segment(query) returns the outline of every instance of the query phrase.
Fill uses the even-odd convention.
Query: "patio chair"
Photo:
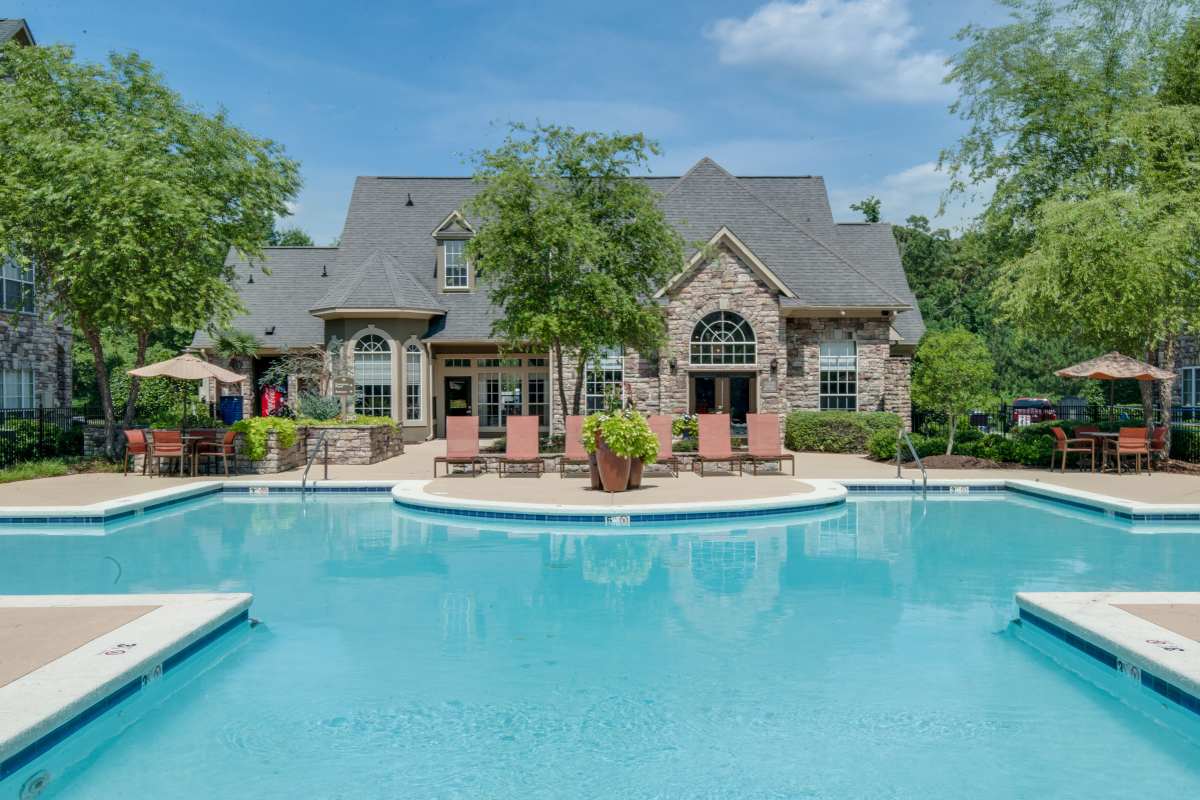
[[[1089,453],[1091,471],[1095,473],[1095,439],[1090,437],[1068,438],[1061,427],[1053,427],[1052,432],[1055,438],[1054,448],[1051,455],[1050,470],[1054,468],[1055,454],[1061,454],[1060,472],[1065,473],[1065,467],[1067,459],[1069,453]]]
[[[499,476],[503,477],[514,472],[513,467],[534,467],[535,474],[540,476],[544,470],[544,463],[539,454],[539,417],[531,415],[525,416],[508,416],[506,423],[506,446],[505,455],[499,459]]]
[[[237,469],[235,442],[237,435],[237,431],[226,431],[220,443],[206,440],[199,443],[197,452],[201,458],[210,457],[214,460],[220,457],[223,461],[225,477],[229,477],[229,457],[234,456],[235,474]]]
[[[653,415],[648,418],[648,424],[657,437],[659,446],[655,464],[662,464],[670,470],[673,477],[678,477],[679,461],[673,452],[673,418],[668,415]]]
[[[454,416],[446,418],[447,446],[446,455],[434,457],[434,477],[437,478],[437,463],[445,464],[446,473],[448,477],[453,464],[470,465],[472,476],[477,476],[480,463],[486,468],[486,462],[480,454],[479,447],[479,421],[477,416]]]
[[[183,475],[185,455],[185,451],[182,441],[180,432],[176,430],[153,430],[151,434],[151,458],[154,464],[152,473],[161,475],[161,459],[179,459],[179,476]]]
[[[142,475],[146,474],[149,460],[147,439],[144,431],[140,429],[126,429],[124,433],[126,444],[123,466],[124,470],[123,474],[127,476],[132,459],[136,456],[142,456]]]
[[[705,475],[704,468],[706,463],[728,463],[731,475],[735,465],[738,473],[742,475],[742,457],[732,451],[730,427],[730,416],[726,414],[699,414],[699,451],[696,459],[701,477]]]
[[[782,464],[785,460],[789,462],[792,474],[794,477],[794,455],[783,451],[780,435],[780,415],[749,413],[747,417],[748,435],[749,439],[748,446],[749,453],[743,459],[752,464],[752,471],[756,476],[758,464],[777,463],[782,473]]]
[[[1147,429],[1143,427],[1121,427],[1117,440],[1107,445],[1108,450],[1115,456],[1118,474],[1122,472],[1122,464],[1121,457],[1125,455],[1136,455],[1136,472],[1140,474],[1143,454],[1146,456],[1147,470],[1151,471],[1150,462],[1150,451],[1147,439]]]
[[[583,417],[579,415],[570,415],[565,418],[565,428],[564,455],[558,461],[560,477],[565,477],[567,466],[586,466],[590,464],[589,456],[582,442],[582,429]]]
[[[1164,459],[1168,457],[1167,446],[1167,427],[1164,425],[1159,425],[1154,428],[1149,445],[1150,457],[1152,459],[1156,457],[1160,459]]]

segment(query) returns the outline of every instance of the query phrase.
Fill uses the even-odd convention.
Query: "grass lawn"
[[[0,470],[0,484],[24,480],[49,477],[54,477],[83,472],[109,472],[120,471],[121,465],[102,459],[68,459],[58,458],[24,462]]]

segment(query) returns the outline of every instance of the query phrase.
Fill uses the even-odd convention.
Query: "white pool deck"
[[[161,674],[163,661],[249,608],[253,596],[243,593],[201,593],[193,594],[0,596],[0,764],[132,681]]]

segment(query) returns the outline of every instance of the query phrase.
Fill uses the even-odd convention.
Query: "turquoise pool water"
[[[1200,588],[1200,531],[1139,534],[1122,522],[1025,498],[856,498],[840,509],[755,522],[620,535],[502,525],[482,528],[402,513],[386,496],[322,496],[313,499],[216,496],[118,524],[103,535],[0,535],[0,593],[252,590],[259,625],[219,662],[91,756],[77,779],[54,786],[52,797],[259,798],[1112,798],[1200,792],[1200,746],[1128,707],[1021,642],[1008,629],[1016,590],[1184,590]]]

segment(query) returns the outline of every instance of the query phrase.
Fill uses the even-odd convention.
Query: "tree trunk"
[[[132,425],[135,414],[136,401],[140,388],[140,378],[136,376],[130,376],[130,381],[128,395],[124,410],[122,426],[127,429]],[[148,342],[148,333],[140,330],[137,335],[137,347],[134,368],[145,366],[145,359]]]
[[[91,350],[105,426],[105,453],[108,458],[115,459],[117,450],[116,445],[116,421],[113,406],[110,385],[105,362],[103,347],[99,331],[92,326],[83,327],[82,332]]]
[[[585,377],[586,357],[582,352],[577,360],[576,369],[575,384],[573,392],[573,413],[577,415],[580,413],[582,391]]]
[[[956,431],[957,419],[957,413],[951,413],[949,419],[949,424],[948,428],[949,432],[946,453],[947,456],[951,455],[953,448]]]
[[[556,342],[551,345],[551,351],[556,364],[557,384],[560,402],[560,407],[564,415],[564,433],[565,431],[565,417],[567,414],[567,403],[565,385],[565,376],[563,362],[563,351],[560,343]]]
[[[1153,381],[1139,381],[1139,388],[1141,396],[1144,416],[1144,423],[1148,431],[1153,425]],[[1151,364],[1152,355],[1148,355],[1146,361]]]
[[[1172,435],[1171,426],[1174,378],[1158,382],[1159,390],[1159,401],[1162,408],[1162,423],[1166,430],[1164,459],[1169,457]],[[1162,347],[1158,366],[1174,372],[1175,364],[1176,336],[1168,336]]]

